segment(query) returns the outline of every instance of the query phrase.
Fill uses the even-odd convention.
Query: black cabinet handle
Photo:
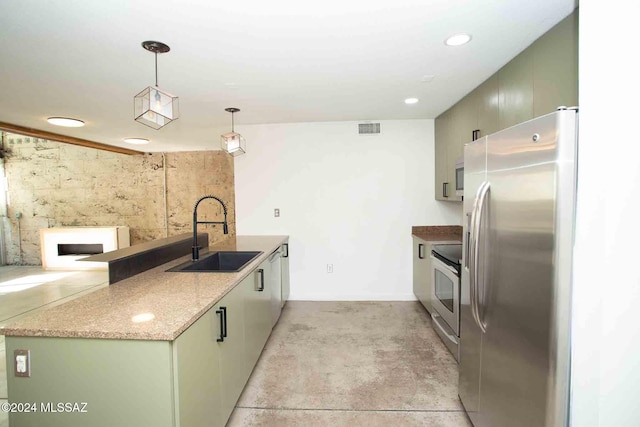
[[[288,258],[289,256],[289,247],[288,243],[285,243],[283,244],[284,252],[283,258]]]
[[[261,292],[264,291],[264,270],[262,269],[258,269],[257,272],[259,276],[259,285],[257,289],[257,291]]]
[[[419,259],[424,259],[424,244],[419,244],[418,247],[418,255]]]
[[[227,336],[227,308],[225,307],[220,307],[223,312],[224,320],[224,324],[223,335],[225,339]]]
[[[443,184],[443,197],[449,197],[448,194],[448,184],[449,183],[445,182]]]
[[[224,338],[227,336],[226,315],[226,307],[220,307],[220,309],[216,310],[216,314],[220,314],[220,336],[221,337],[217,338],[217,342],[224,342]]]
[[[477,129],[472,131],[472,141],[479,139],[480,131],[481,130]]]

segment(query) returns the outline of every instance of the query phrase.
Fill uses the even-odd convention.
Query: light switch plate
[[[30,350],[24,349],[14,349],[14,372],[16,377],[30,377]]]

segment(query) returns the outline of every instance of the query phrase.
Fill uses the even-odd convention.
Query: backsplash
[[[130,227],[131,245],[191,231],[193,206],[199,197],[211,193],[224,200],[228,208],[229,234],[235,235],[235,202],[233,157],[221,151],[179,152],[166,154],[166,175],[167,233],[165,229],[165,173],[162,153],[130,156],[13,134],[5,134],[5,171],[8,183],[7,218],[3,218],[7,264],[40,264],[40,239],[39,232],[40,228],[72,226],[109,226],[124,225]],[[200,220],[222,220],[222,210],[218,204],[203,202],[198,211]],[[200,226],[199,231],[209,231],[211,244],[225,238],[220,227]],[[22,215],[20,219],[15,218],[18,212]]]

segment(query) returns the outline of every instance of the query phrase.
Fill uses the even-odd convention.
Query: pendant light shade
[[[238,133],[234,132],[234,113],[241,111],[237,108],[226,108],[225,111],[232,113],[232,128],[231,132],[221,135],[221,148],[234,157],[246,153],[246,142],[243,136]]]
[[[147,126],[158,129],[179,118],[179,106],[178,97],[159,89],[157,75],[158,75],[157,62],[157,57],[158,53],[164,53],[170,50],[169,46],[163,43],[154,41],[146,41],[142,43],[143,48],[155,54],[156,85],[147,87],[134,97],[134,116],[135,120]]]

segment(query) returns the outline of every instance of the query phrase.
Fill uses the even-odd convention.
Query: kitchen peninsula
[[[190,273],[165,271],[189,260],[188,256],[179,258],[64,304],[25,318],[0,330],[6,337],[7,354],[13,357],[15,349],[28,351],[27,369],[29,377],[16,376],[16,366],[11,362],[8,372],[9,403],[36,403],[37,411],[9,413],[11,426],[80,426],[143,425],[168,426],[225,425],[278,317],[273,315],[274,305],[280,308],[286,300],[288,289],[288,236],[237,236],[211,246],[208,252],[229,251],[258,251],[263,253],[236,273]],[[85,412],[41,412],[41,403],[84,403]],[[284,258],[278,259],[282,247]]]

